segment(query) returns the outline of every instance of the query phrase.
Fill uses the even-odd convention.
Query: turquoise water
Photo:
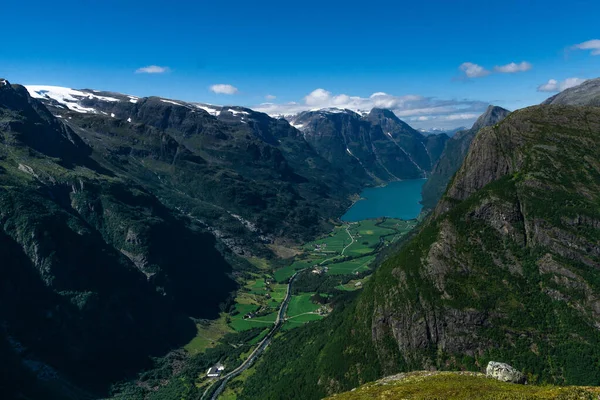
[[[387,186],[374,188],[367,188],[361,194],[361,200],[357,201],[342,217],[342,221],[351,222],[382,217],[389,217],[407,220],[416,218],[420,214],[422,207],[420,203],[421,199],[421,188],[427,179],[415,179],[402,181],[391,182]]]

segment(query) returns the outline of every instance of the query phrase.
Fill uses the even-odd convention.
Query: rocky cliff
[[[600,374],[592,366],[600,353],[600,281],[597,276],[600,265],[600,109],[592,107],[539,106],[515,111],[497,125],[481,129],[476,136],[465,160],[435,212],[413,237],[382,263],[357,299],[338,305],[337,310],[327,319],[273,344],[271,352],[286,351],[286,357],[275,360],[267,357],[247,384],[247,398],[272,398],[271,384],[282,393],[303,398],[315,398],[341,391],[395,372],[422,369],[461,369],[482,370],[489,360],[501,360],[529,372],[528,382],[600,385]],[[318,382],[317,386],[302,393],[295,391],[299,382]]]
[[[425,208],[429,209],[433,209],[443,194],[452,177],[460,167],[468,151],[474,137],[481,128],[495,125],[504,119],[510,112],[500,107],[494,106],[489,106],[485,113],[479,117],[471,129],[459,131],[445,143],[445,146],[427,181],[424,185],[422,191],[422,202]]]

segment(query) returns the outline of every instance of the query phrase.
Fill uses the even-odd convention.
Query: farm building
[[[219,377],[225,368],[223,365],[218,365],[218,364],[208,369],[210,370],[207,371],[207,376],[210,377]]]

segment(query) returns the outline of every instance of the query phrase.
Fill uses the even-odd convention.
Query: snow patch
[[[6,80],[2,79],[1,81],[0,79],[0,86],[4,86],[8,84]]]
[[[161,99],[162,102],[167,103],[173,104],[175,105],[182,106],[184,105],[171,100]]]
[[[115,118],[115,114],[113,113],[112,113],[109,115],[113,118]]]
[[[217,108],[215,107],[211,107],[207,105],[197,104],[195,104],[196,107],[205,111],[214,116],[219,116],[221,111]]]
[[[136,102],[140,99],[134,96],[128,96],[129,100],[129,102],[134,103],[138,103]]]
[[[130,116],[127,120],[127,122],[131,123],[132,121],[131,117]]]
[[[392,134],[390,132],[386,132],[387,135],[391,138],[393,138]]]
[[[249,115],[249,112],[236,110],[232,109],[229,109],[227,110],[235,116],[239,114],[248,115]]]
[[[98,96],[69,88],[54,86],[30,85],[25,86],[32,98],[40,99],[53,100],[60,104],[65,106],[71,110],[81,113],[96,113],[98,112],[93,108],[79,106],[78,102],[83,98],[98,98],[99,100],[110,101],[119,101],[118,99],[102,96]]]
[[[295,128],[300,130],[300,129],[304,127],[304,124],[299,124],[291,123],[290,121],[290,125]]]

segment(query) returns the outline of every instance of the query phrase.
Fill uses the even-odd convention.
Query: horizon
[[[260,7],[235,1],[224,4],[199,4],[187,1],[175,7],[164,7],[159,1],[121,3],[111,0],[94,6],[70,0],[57,5],[36,0],[32,3],[8,4],[4,10],[6,15],[18,16],[6,20],[0,28],[5,37],[11,37],[10,51],[2,57],[2,75],[11,82],[26,85],[43,85],[117,92],[141,97],[154,96],[200,103],[243,106],[272,115],[283,115],[328,107],[369,110],[375,107],[389,109],[414,128],[450,130],[462,126],[471,126],[490,104],[513,110],[536,104],[563,90],[600,75],[600,38],[594,28],[600,5],[589,1],[573,1],[568,6],[577,12],[559,14],[563,5],[556,1],[508,2],[501,7],[464,0],[460,7],[438,1],[404,5],[381,2],[366,8],[353,8],[339,1],[322,4],[314,2],[287,9],[272,1],[264,1]],[[49,46],[39,46],[52,27],[60,27]],[[28,29],[22,30],[19,16],[25,16]],[[552,29],[559,22],[562,29]]]

